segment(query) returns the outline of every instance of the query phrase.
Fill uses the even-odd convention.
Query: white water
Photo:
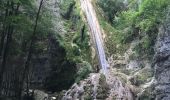
[[[96,17],[96,14],[92,5],[90,1],[88,0],[80,0],[81,2],[81,6],[85,13],[89,26],[91,30],[91,32],[93,36],[93,38],[95,42],[97,50],[100,63],[100,64],[102,68],[102,72],[106,75],[108,66],[108,62],[107,62],[105,53],[103,43],[102,36],[99,24]]]

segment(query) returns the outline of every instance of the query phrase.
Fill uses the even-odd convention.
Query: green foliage
[[[73,8],[71,12],[69,12],[69,16],[68,18],[63,17],[64,24],[64,28],[66,32],[61,38],[57,40],[52,38],[51,39],[50,41],[52,41],[54,45],[51,45],[50,47],[53,51],[49,60],[52,68],[50,76],[46,79],[45,86],[47,90],[54,91],[60,91],[64,89],[68,89],[74,82],[78,82],[83,79],[87,77],[88,75],[92,70],[92,68],[89,62],[91,57],[90,51],[89,40],[89,35],[88,37],[86,26],[85,29],[84,38],[82,42],[81,37],[81,31],[84,24],[80,16],[80,10],[77,8],[74,7],[77,6],[77,3],[76,3]],[[73,0],[65,0],[60,6],[63,15],[64,14],[65,15],[69,11],[70,7],[69,6],[75,1]]]
[[[107,95],[109,88],[109,87],[107,83],[106,82],[106,78],[104,74],[101,74],[99,80],[99,85],[97,90],[97,94],[96,98],[99,99],[103,100],[107,98],[108,97],[108,93]]]
[[[117,43],[126,44],[131,42],[134,38],[134,33],[132,31],[132,27],[128,27],[125,29],[126,30],[116,34],[117,36],[117,40],[116,38]]]
[[[141,39],[140,43],[139,43],[135,46],[134,50],[139,58],[141,54],[142,55],[144,55],[140,58],[145,57],[147,56],[148,58],[152,57],[152,56],[154,53],[154,47],[153,49],[154,42],[152,45],[152,41],[153,42],[157,39],[155,38],[153,39],[147,35],[145,36]]]
[[[73,0],[66,0],[68,1],[64,0],[61,4],[60,6],[61,10],[61,14],[63,18],[69,20],[71,16],[74,9],[75,5],[76,2]]]
[[[143,84],[144,84],[150,81],[153,76],[153,72],[152,69],[148,68],[145,68],[140,71],[139,72],[138,74],[137,74],[131,79],[130,80],[133,85],[140,86]]]
[[[93,98],[90,94],[88,95],[86,95],[84,99],[85,100],[92,100]]]
[[[139,9],[139,15],[138,19],[139,23],[137,24],[136,22],[136,26],[139,26],[142,31],[146,32],[150,30],[156,26],[156,24],[158,24],[162,22],[166,14],[165,12],[167,8],[170,3],[168,0],[144,0],[140,6]],[[142,21],[139,21],[140,20]]]
[[[99,84],[102,84],[106,82],[106,78],[104,74],[101,74],[99,80]]]
[[[13,37],[12,41],[11,46],[10,52],[9,52],[11,56],[17,56],[15,55],[25,54],[31,38],[33,30],[33,26],[35,22],[35,20],[36,14],[38,10],[37,5],[35,5],[36,1],[34,0],[24,1],[26,0],[3,0],[0,5],[4,8],[2,9],[1,9],[3,13],[2,14],[2,19],[5,19],[1,21],[0,21],[4,26],[11,25],[15,26],[14,27],[14,31],[15,31],[12,37]],[[52,18],[51,14],[50,14],[48,9],[44,7],[41,12],[39,20],[38,25],[36,32],[37,41],[41,40],[42,38],[45,39],[47,38],[48,33],[50,33],[52,32],[51,27],[53,27],[52,24],[51,20]],[[22,10],[17,13],[19,14],[4,16],[6,9],[9,9],[10,12],[11,8],[10,5],[7,5],[7,2],[12,2],[14,3],[14,7],[16,10],[17,5],[20,5],[19,9],[20,8],[22,8]],[[2,28],[1,26],[0,30]],[[42,47],[43,48],[47,46]],[[36,50],[36,45],[35,48]]]
[[[83,39],[81,39],[82,33],[81,34],[82,28],[83,28],[85,24],[82,19],[80,15],[80,10],[78,2],[76,2],[75,6],[74,4],[74,9],[72,11],[69,19],[65,20],[64,27],[65,25],[65,29],[67,32],[64,37],[64,45],[67,51],[67,59],[80,63],[83,61],[91,62],[91,56],[90,47],[89,43],[90,39],[89,35],[87,33],[87,29],[85,26]],[[68,8],[64,10],[66,11],[69,9],[69,5],[73,3],[75,1],[73,0],[69,0],[67,1],[63,1],[63,4],[61,5],[61,9],[65,9],[62,7]]]
[[[73,0],[64,0],[59,4],[61,5],[59,5],[61,10],[64,12],[66,12],[69,8],[70,4],[71,4],[75,1]]]
[[[89,85],[91,86],[85,86],[84,89],[84,100],[92,100],[93,98],[92,93],[93,95],[93,85]]]
[[[119,12],[121,13],[118,15],[119,16],[115,18],[114,23],[113,25],[118,29],[122,29],[133,25],[134,24],[136,19],[138,15],[138,12],[137,12],[133,10],[130,10],[126,11]]]
[[[13,92],[12,96],[20,95],[20,92],[22,95],[22,87],[26,87],[21,84],[26,82],[24,78],[29,76],[29,72],[34,73],[32,70],[34,65],[37,67],[35,59],[40,59],[42,58],[38,56],[44,56],[45,59],[48,59],[46,55],[44,54],[49,54],[47,49],[48,47],[47,41],[49,33],[52,33],[52,27],[53,29],[52,21],[52,17],[50,13],[49,14],[49,9],[45,7],[44,5],[42,9],[39,9],[40,13],[40,15],[39,16],[38,8],[39,2],[36,0],[1,0],[0,3],[0,38],[1,44],[5,44],[0,46],[3,48],[0,48],[3,56],[0,55],[0,60],[2,60],[1,69],[5,69],[4,71],[2,70],[2,75],[1,82],[2,80],[7,83],[12,80],[14,80],[11,78],[16,77],[14,78],[20,77],[20,80],[18,79],[11,83],[14,85],[10,86],[10,88],[5,88],[5,91],[12,92]],[[71,66],[71,70],[69,71],[76,71],[74,65],[75,64],[68,61],[65,61],[68,63],[62,63],[63,69],[67,66]],[[4,72],[4,74],[10,74],[14,76],[9,77],[8,81],[5,81],[6,76],[3,76],[3,73]],[[36,23],[36,18],[38,22],[37,28],[35,27]],[[29,79],[27,84],[31,84],[30,79]],[[56,75],[56,72],[51,74]],[[69,82],[68,80],[68,85],[70,81],[70,85],[71,84],[70,80]],[[39,63],[43,63],[41,61],[41,59]],[[4,61],[7,64],[3,64]],[[33,76],[37,78],[37,75]],[[45,77],[45,74],[41,76]],[[6,71],[10,69],[12,70],[8,71]],[[69,75],[74,77],[74,75]],[[19,76],[23,76],[23,78],[21,77]],[[24,63],[27,62],[28,60],[28,63]],[[43,79],[39,79],[42,80],[43,82]],[[39,69],[41,69],[40,66]],[[19,100],[19,98],[16,99]],[[36,36],[33,35],[35,34]],[[25,70],[28,69],[30,70]]]
[[[128,4],[128,8],[135,10],[135,11],[138,10],[139,6],[141,2],[140,0],[127,0]]]
[[[106,10],[110,9],[108,8],[114,6],[112,10],[114,9],[118,12],[115,14],[113,14],[111,22],[113,22],[112,27],[114,27],[114,31],[113,29],[112,31],[111,28],[104,28],[104,30],[110,30],[114,34],[109,34],[115,42],[113,43],[116,45],[122,44],[121,45],[130,43],[131,42],[137,38],[138,38],[140,42],[134,49],[138,55],[149,55],[147,56],[153,55],[153,47],[155,43],[158,32],[158,28],[161,23],[163,23],[164,19],[165,19],[166,11],[168,7],[169,4],[170,6],[170,1],[168,0],[143,0],[140,2],[137,0],[128,0],[128,2],[127,9],[120,9],[122,10],[115,9],[116,1],[117,0],[108,0],[105,2],[101,0],[100,0],[99,5],[102,9],[104,13],[105,16],[108,16],[108,13],[113,13],[111,12],[107,12]],[[102,24],[103,27],[107,27],[103,25],[105,25],[109,26],[106,24]],[[108,18],[104,19],[107,20],[107,19]],[[111,41],[111,39],[108,40]]]
[[[78,65],[80,67],[77,73],[76,82],[80,82],[79,81],[86,78],[89,74],[90,73],[92,72],[92,68],[90,64],[87,62],[83,62],[82,64]]]
[[[90,63],[86,63],[91,61],[91,55],[89,41],[89,36],[87,33],[87,29],[88,28],[84,27],[84,32],[83,39],[81,39],[82,34],[81,33],[82,27],[85,25],[80,16],[80,8],[78,8],[78,4],[73,0],[64,0],[60,5],[61,11],[61,15],[63,14],[67,16],[67,19],[62,19],[64,23],[64,29],[66,32],[63,36],[56,32],[60,30],[54,29],[53,19],[57,17],[52,14],[54,13],[50,8],[46,7],[46,3],[45,1],[41,10],[38,22],[36,31],[36,35],[33,42],[33,50],[30,51],[33,55],[30,61],[30,65],[34,65],[37,59],[41,64],[41,59],[42,55],[45,60],[49,59],[48,60],[49,72],[50,72],[44,83],[45,89],[52,91],[60,91],[63,89],[68,89],[75,81],[79,81],[84,78],[92,71]],[[16,58],[20,59],[23,63],[19,65],[20,64],[10,64],[16,67],[16,71],[24,69],[23,65],[25,59],[28,53],[30,46],[30,40],[32,40],[32,35],[34,28],[36,16],[38,9],[37,4],[38,0],[1,0],[0,5],[0,33],[7,28],[13,26],[13,32],[11,40],[9,47],[9,53],[7,59],[8,65],[10,65],[9,61],[14,62]],[[4,15],[8,8],[10,14],[12,10],[12,14]],[[82,63],[81,68],[78,69],[76,65],[79,63]],[[6,36],[4,40],[6,44],[6,39],[9,31],[6,31],[5,34]],[[19,4],[19,10],[16,14],[17,7]],[[0,34],[0,40],[3,35]],[[0,61],[1,59],[3,57],[0,57]],[[11,9],[14,8],[14,10]]]
[[[101,8],[102,8],[105,15],[105,17],[107,17],[109,22],[112,23],[113,23],[113,20],[116,14],[124,9],[124,7],[123,0],[99,0],[98,3]]]
[[[154,87],[156,86],[153,85],[149,87],[144,90],[140,96],[139,94],[139,98],[138,96],[139,100],[154,100],[155,99],[155,95],[153,91],[154,91]]]

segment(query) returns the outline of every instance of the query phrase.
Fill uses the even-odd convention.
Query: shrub
[[[156,39],[158,32],[158,26],[165,20],[164,16],[165,18],[167,8],[170,3],[170,1],[168,0],[144,0],[139,4],[138,9],[130,8],[128,10],[119,12],[119,14],[115,17],[113,26],[118,30],[119,30],[119,34],[116,35],[118,42],[118,43],[122,43],[125,44],[129,43],[135,39],[135,38],[139,38],[140,42],[135,48],[136,53],[149,56],[153,55],[154,51],[153,47],[155,44]],[[136,3],[138,1],[132,0],[129,2],[132,3]],[[135,4],[132,4],[133,5]]]
[[[123,0],[99,0],[98,3],[99,5],[102,9],[104,11],[105,17],[107,17],[109,23],[113,24],[113,20],[115,15],[119,12],[123,10],[125,7],[124,3],[123,5]]]
[[[93,72],[92,71],[92,68],[90,64],[88,62],[84,62],[78,66],[81,67],[79,69],[76,76],[78,76],[76,78],[76,82],[78,82],[83,79],[87,77],[89,73]]]

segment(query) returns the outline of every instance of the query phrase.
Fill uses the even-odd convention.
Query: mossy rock
[[[154,92],[153,91],[154,87],[152,86],[147,88],[146,88],[144,92],[143,90],[143,92],[138,98],[138,100],[155,100],[154,97]]]
[[[106,99],[108,97],[108,93],[109,89],[108,84],[106,82],[106,77],[102,74],[101,73],[99,80],[99,85],[97,91],[97,99],[102,100]]]
[[[84,93],[84,100],[93,100],[92,93],[93,95],[93,91],[92,87],[94,86],[91,85],[89,86],[85,86],[84,89],[85,90]]]
[[[103,100],[107,98],[108,96],[108,90],[109,90],[107,85],[103,85],[105,86],[98,86],[97,94],[96,98],[100,100]]]
[[[148,82],[148,78],[149,80],[153,75],[153,73],[151,69],[145,68],[140,72],[138,73],[140,74],[138,74],[132,78],[130,80],[133,85],[139,86],[143,84]]]

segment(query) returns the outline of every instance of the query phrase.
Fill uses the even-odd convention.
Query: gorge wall
[[[160,28],[157,41],[155,48],[155,54],[156,52],[154,59],[155,65],[154,63],[155,75],[154,74],[156,82],[155,86],[156,100],[170,100],[170,12],[168,12],[166,18],[165,22],[164,23]]]

